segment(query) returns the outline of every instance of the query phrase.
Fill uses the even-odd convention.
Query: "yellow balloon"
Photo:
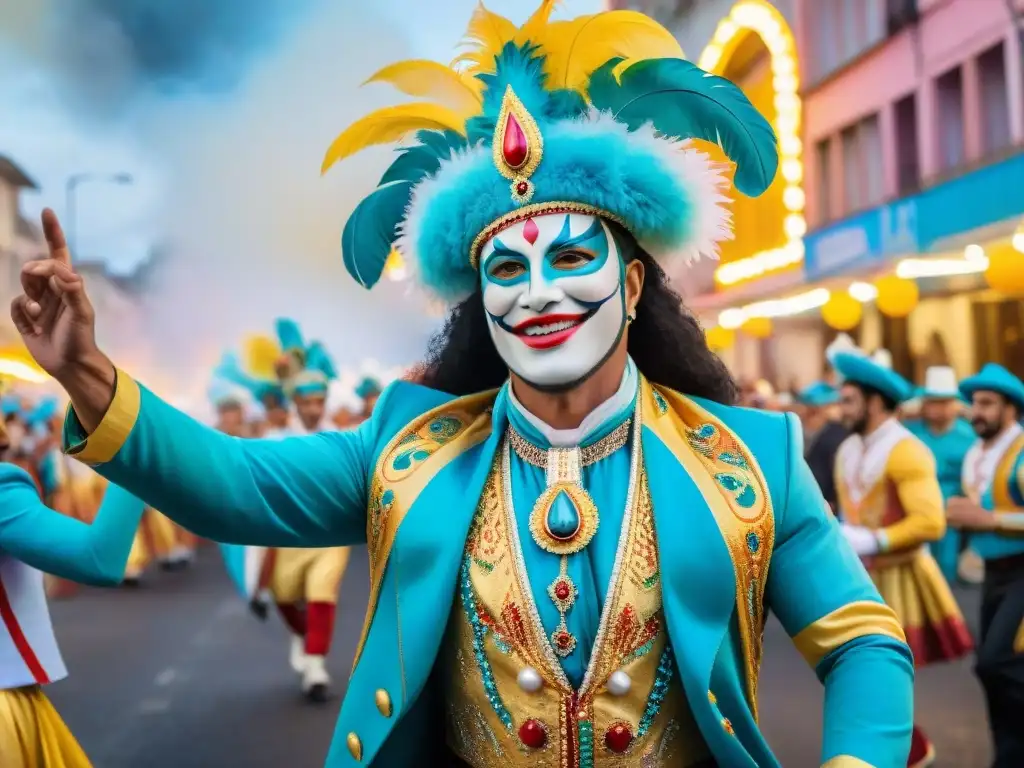
[[[832,293],[826,304],[822,306],[821,311],[823,320],[830,328],[840,331],[848,331],[854,329],[861,320],[863,312],[862,304],[844,291]]]
[[[710,329],[706,332],[706,340],[710,349],[715,350],[722,350],[727,349],[733,346],[735,339],[735,333],[732,329],[728,329],[720,326],[717,326]]]
[[[1009,294],[1024,293],[1024,254],[1011,248],[996,250],[994,249],[988,253],[989,265],[985,273],[986,280],[992,289]]]
[[[762,317],[756,317],[748,319],[742,326],[740,330],[750,337],[757,339],[763,339],[767,338],[771,335],[773,328],[772,322],[770,318]]]
[[[899,318],[905,317],[910,314],[917,305],[919,300],[919,290],[915,281],[891,275],[876,280],[875,286],[878,292],[876,304],[880,312],[888,317]]]

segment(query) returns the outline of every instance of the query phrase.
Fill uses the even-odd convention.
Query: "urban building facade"
[[[637,0],[614,4],[650,14],[676,33],[687,56],[704,68],[735,81],[777,129],[781,158],[779,178],[762,198],[734,200],[737,235],[717,263],[690,272],[683,284],[688,303],[716,333],[722,355],[740,377],[764,376],[780,387],[798,386],[821,375],[823,352],[839,324],[824,322],[821,308],[839,295],[860,304],[858,323],[843,323],[866,348],[890,347],[897,369],[916,378],[928,363],[949,362],[964,374],[985,359],[1024,366],[1024,316],[1019,294],[990,290],[983,275],[988,261],[1024,244],[1020,229],[1024,208],[1024,110],[1024,0]],[[910,316],[886,316],[877,309],[875,280],[888,274],[914,280],[920,301]]]

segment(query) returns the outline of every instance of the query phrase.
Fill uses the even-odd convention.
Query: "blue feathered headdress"
[[[337,371],[331,358],[321,343],[315,341],[307,345],[297,323],[287,318],[281,318],[276,321],[276,330],[281,349],[291,365],[283,377],[286,391],[292,395],[322,394],[326,396],[329,382],[337,378]]]
[[[414,134],[416,142],[402,148],[374,191],[359,204],[343,228],[342,249],[346,270],[366,288],[375,285],[393,248],[403,255],[428,290],[451,301],[470,293],[477,284],[476,260],[485,241],[503,228],[526,217],[556,212],[589,212],[621,224],[656,258],[716,255],[718,242],[731,237],[730,215],[725,206],[726,170],[689,144],[692,138],[717,143],[736,165],[735,185],[744,195],[758,196],[771,184],[779,164],[776,138],[770,125],[736,86],[685,61],[677,41],[660,24],[635,11],[609,11],[566,21],[549,21],[556,0],[546,0],[521,28],[479,5],[466,37],[469,50],[449,67],[430,61],[404,61],[381,70],[369,80],[389,82],[407,94],[435,98],[379,110],[354,123],[337,138],[326,154],[323,169],[369,145],[396,142]]]

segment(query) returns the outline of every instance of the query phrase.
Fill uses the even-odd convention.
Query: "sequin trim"
[[[648,697],[644,712],[639,723],[637,731],[637,739],[642,738],[647,732],[655,720],[661,709],[662,704],[670,686],[674,673],[673,659],[670,645],[667,643],[660,659],[654,683]]]
[[[473,633],[473,650],[477,668],[480,673],[485,693],[493,710],[506,729],[512,731],[513,721],[499,694],[490,663],[487,657],[485,643],[488,625],[481,617],[473,594],[470,571],[471,558],[465,555],[460,573],[460,596],[463,608]]]

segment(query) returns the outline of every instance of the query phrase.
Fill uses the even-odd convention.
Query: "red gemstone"
[[[529,748],[534,749],[539,749],[544,746],[546,739],[546,730],[540,722],[534,719],[529,719],[522,724],[519,730],[519,736],[523,744]]]
[[[556,644],[561,648],[568,648],[571,644],[572,640],[571,635],[565,632],[559,632],[556,638]]]
[[[556,596],[559,600],[564,600],[568,599],[571,593],[569,585],[563,581],[556,584],[554,592]]]
[[[629,747],[633,739],[632,733],[627,725],[620,723],[609,728],[605,735],[605,744],[610,751],[617,753],[624,753]]]
[[[513,114],[509,113],[506,119],[502,150],[503,157],[506,163],[513,168],[517,169],[525,164],[529,149],[525,133]]]
[[[525,181],[517,182],[516,189],[517,194],[521,195],[525,195],[529,190],[529,184]]]

